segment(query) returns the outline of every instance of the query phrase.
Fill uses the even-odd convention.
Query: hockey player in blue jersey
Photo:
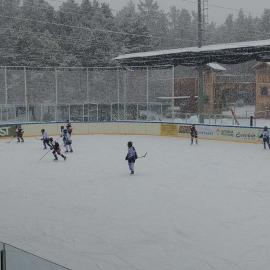
[[[266,149],[266,145],[268,145],[269,150],[270,148],[270,136],[269,131],[267,126],[265,126],[261,135],[260,138],[264,139],[263,140],[264,149]]]
[[[72,143],[71,135],[66,128],[65,130],[64,128],[63,133],[63,141],[66,151],[64,152],[68,153],[66,152],[71,152],[71,153],[73,152]]]
[[[135,162],[138,157],[135,149],[132,142],[128,142],[127,147],[128,145],[128,152],[125,159],[128,161],[128,165],[130,170],[130,174],[134,175],[134,168]]]

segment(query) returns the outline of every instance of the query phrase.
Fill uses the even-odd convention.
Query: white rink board
[[[93,134],[114,135],[135,135],[172,136],[189,137],[190,129],[190,125],[181,124],[161,123],[133,122],[108,122],[102,123],[72,123],[73,127],[73,135],[89,135]],[[254,128],[240,127],[224,126],[196,125],[199,137],[205,139],[221,140],[239,142],[258,143],[261,141],[259,137],[262,131],[262,128]],[[60,133],[60,127],[65,123],[45,123],[43,124],[23,124],[22,127],[25,131],[24,135],[29,137],[34,136],[39,136],[41,128],[45,128],[51,136],[58,136]]]

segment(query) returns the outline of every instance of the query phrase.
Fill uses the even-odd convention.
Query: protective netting
[[[213,68],[208,66],[204,68],[204,96],[199,97],[198,88],[198,71],[192,67],[156,66],[148,67],[70,68],[63,67],[53,68],[0,67],[0,121],[107,121],[130,120],[167,121],[191,123],[198,123],[198,101],[203,102],[203,111],[205,123],[214,124],[249,124],[250,116],[266,118],[270,117],[270,67],[254,68],[254,62],[243,65],[237,65],[225,66],[226,70]]]

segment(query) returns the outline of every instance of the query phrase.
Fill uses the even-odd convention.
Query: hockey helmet
[[[267,131],[268,129],[268,127],[266,125],[264,128],[264,131]]]
[[[41,129],[41,133],[44,133],[45,131],[45,129]]]
[[[133,144],[130,140],[127,145],[129,148],[133,146]]]
[[[53,142],[53,138],[52,137],[48,140],[51,142]]]

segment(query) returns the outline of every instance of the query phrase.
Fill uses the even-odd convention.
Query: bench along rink
[[[73,136],[75,154],[69,155],[66,163],[60,159],[54,163],[52,153],[48,154],[42,161],[38,161],[44,153],[41,142],[36,139],[29,139],[23,144],[0,142],[0,161],[1,167],[0,190],[0,240],[7,242],[76,270],[125,270],[129,269],[148,270],[196,269],[200,270],[270,269],[270,180],[269,176],[270,160],[270,150],[264,151],[261,145],[231,143],[212,141],[200,141],[198,146],[190,146],[188,139],[142,136]],[[129,176],[127,163],[124,159],[126,154],[126,143],[131,139],[140,155],[148,152],[147,158],[138,160],[135,166],[135,176]]]

